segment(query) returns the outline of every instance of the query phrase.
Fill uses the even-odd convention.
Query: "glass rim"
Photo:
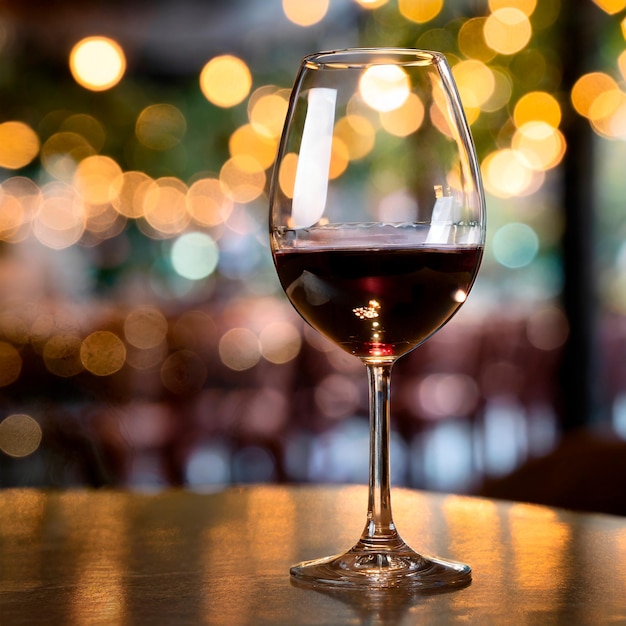
[[[441,63],[447,63],[445,55],[441,52],[423,49],[411,48],[379,47],[366,47],[362,48],[349,48],[316,52],[305,56],[301,64],[309,69],[363,69],[375,65],[427,66],[437,65]]]

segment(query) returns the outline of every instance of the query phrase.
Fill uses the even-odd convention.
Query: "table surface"
[[[291,583],[288,571],[293,562],[340,552],[352,545],[364,527],[367,496],[365,487],[308,487],[252,486],[207,495],[179,490],[150,493],[115,491],[68,491],[8,490],[0,492],[0,624],[225,624],[232,626],[243,624],[393,624],[587,624],[626,623],[626,518],[573,513],[541,506],[397,489],[392,491],[394,518],[400,533],[416,550],[470,563],[474,572],[471,586],[436,596],[411,593],[324,591],[299,588]]]

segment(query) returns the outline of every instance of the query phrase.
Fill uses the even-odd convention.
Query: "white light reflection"
[[[293,228],[306,228],[315,224],[324,212],[328,187],[328,174],[330,167],[335,116],[336,90],[327,88],[314,88],[309,91],[307,114],[304,125],[295,179],[292,209]]]

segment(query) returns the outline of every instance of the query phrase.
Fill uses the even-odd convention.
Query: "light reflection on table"
[[[151,494],[111,491],[46,492],[31,490],[8,490],[0,493],[0,624],[60,623],[65,624],[183,623],[204,624],[334,624],[495,623],[518,624],[558,622],[584,624],[626,621],[626,518],[596,515],[580,515],[544,507],[398,489],[393,492],[395,518],[402,535],[418,550],[471,563],[474,580],[469,587],[446,594],[372,593],[301,589],[290,582],[288,566],[298,560],[338,552],[352,544],[363,524],[367,492],[361,487],[295,487],[257,486],[204,495],[179,490]]]

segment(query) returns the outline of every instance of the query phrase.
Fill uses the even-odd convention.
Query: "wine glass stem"
[[[396,531],[392,516],[390,494],[389,435],[390,429],[390,379],[392,363],[376,364],[366,363],[369,382],[370,427],[370,464],[368,510],[367,523],[361,537],[361,543],[365,546],[375,548],[393,548],[403,542]]]

